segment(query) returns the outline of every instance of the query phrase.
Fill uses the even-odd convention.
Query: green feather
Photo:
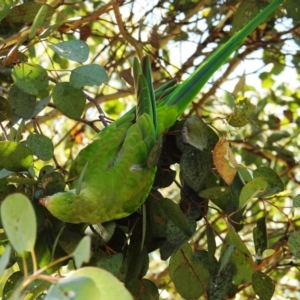
[[[73,190],[41,199],[40,202],[55,216],[65,222],[78,223],[82,222],[92,224],[100,223],[125,217],[137,210],[143,204],[151,189],[156,171],[156,163],[159,152],[161,135],[171,127],[213,74],[229,57],[238,47],[247,35],[253,31],[261,22],[281,4],[283,0],[275,0],[213,54],[185,81],[174,90],[173,83],[167,83],[154,94],[153,90],[149,57],[144,57],[141,66],[136,58],[133,64],[133,75],[135,84],[137,107],[131,110],[118,120],[114,122],[99,133],[97,139],[80,152],[71,167],[69,177],[75,179],[73,183]],[[87,169],[83,168],[88,164]]]

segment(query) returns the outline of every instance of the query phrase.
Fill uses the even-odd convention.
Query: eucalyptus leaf
[[[11,244],[18,253],[23,254],[26,252],[32,252],[35,244],[37,227],[35,213],[31,203],[28,198],[21,194],[16,193],[8,196],[1,204],[1,217],[5,232],[9,239]]]
[[[55,104],[60,111],[65,115],[70,118],[75,120],[79,119],[83,112],[85,106],[86,100],[85,95],[82,90],[75,88],[67,82],[57,83],[53,89],[52,97]]]
[[[89,236],[85,236],[80,242],[72,254],[75,261],[75,264],[77,268],[80,268],[84,262],[87,263],[89,262],[91,254],[91,239]]]
[[[24,171],[28,169],[32,163],[33,161],[33,156],[32,151],[28,147],[23,144],[17,142],[3,141],[4,142],[0,142],[0,158],[1,156],[0,166],[10,171]]]
[[[33,152],[37,157],[44,161],[50,160],[53,157],[54,153],[54,147],[52,141],[47,137],[41,134],[31,134],[27,136],[26,144]]]
[[[102,66],[95,64],[88,64],[90,65],[86,65],[78,67],[73,70],[72,70],[70,78],[70,84],[76,88],[81,88],[85,86],[95,86],[93,85],[99,86],[103,83],[107,82],[108,78],[107,74],[105,70]]]
[[[73,61],[80,62],[84,62],[88,59],[89,49],[86,43],[80,40],[69,40],[71,41],[61,42],[56,44],[50,45],[49,46],[50,48],[58,54],[63,57],[65,57]]]
[[[48,75],[45,69],[39,65],[29,64],[25,63],[21,63],[13,68],[12,73],[12,77],[16,85],[22,90],[28,94],[33,95],[37,95],[41,91],[47,89],[49,82]]]

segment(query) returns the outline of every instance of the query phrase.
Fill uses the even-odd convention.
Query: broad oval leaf
[[[80,242],[77,246],[72,255],[75,261],[76,268],[80,268],[84,262],[87,263],[89,262],[91,254],[91,240],[90,236],[85,236]]]
[[[27,145],[33,152],[37,157],[44,161],[50,160],[53,156],[54,151],[54,147],[51,140],[47,137],[41,134],[29,134],[27,138],[26,143]]]
[[[65,182],[64,178],[62,174],[58,172],[49,172],[44,175],[41,180],[41,184],[44,190],[44,195],[52,195],[56,193],[64,191],[65,186]]]
[[[229,142],[224,138],[220,138],[213,151],[213,160],[216,167],[219,173],[222,178],[226,183],[226,184],[231,185],[237,172],[236,165],[237,167],[237,162],[230,148]]]
[[[208,281],[209,283],[210,276],[209,272],[202,262],[198,260],[191,263],[192,257],[192,250],[190,244],[186,244],[178,251],[173,255],[170,260],[169,267],[170,276],[177,290],[182,297],[186,299],[197,299],[205,292]]]
[[[289,237],[288,241],[288,245],[290,249],[290,250],[295,257],[300,258],[300,231],[295,231],[297,232],[292,232]]]
[[[71,276],[64,278],[60,280],[55,284],[51,286],[44,300],[52,300],[56,299],[65,300],[69,300],[73,299],[80,300],[87,300],[85,299],[93,300],[97,300],[102,299],[100,292],[95,283],[93,279],[88,276],[81,276]]]
[[[32,151],[28,147],[23,144],[17,142],[3,141],[4,142],[0,142],[0,155],[1,159],[0,166],[10,171],[24,171],[28,169],[31,165],[33,161],[33,156]]]
[[[14,6],[9,12],[9,13],[5,19],[8,23],[23,23],[21,24],[31,23],[35,20],[34,19],[42,6],[46,4],[33,2],[28,2],[23,4]],[[51,17],[55,12],[55,10],[51,5],[47,5],[48,7],[47,13],[47,17]]]
[[[86,43],[80,40],[69,40],[71,41],[61,42],[54,45],[49,45],[50,48],[54,51],[61,56],[65,57],[73,61],[80,62],[84,62],[88,59],[89,49]]]
[[[70,84],[76,88],[81,88],[84,86],[95,86],[93,85],[99,86],[103,83],[108,81],[108,76],[105,70],[102,66],[95,64],[88,64],[90,65],[86,65],[78,67],[73,70],[72,70],[70,78]]]
[[[58,83],[53,89],[52,97],[54,102],[56,106],[63,114],[71,119],[77,120],[82,114],[85,106],[86,100],[85,95],[82,90],[75,88],[67,82],[62,83]]]
[[[12,73],[12,77],[16,85],[25,92],[29,94],[37,95],[40,91],[45,90],[48,86],[49,81],[48,79],[48,75],[45,69],[38,65],[29,64],[25,63],[21,63],[13,68]]]
[[[13,110],[9,101],[5,98],[1,96],[0,97],[0,122],[2,122],[6,120],[9,120],[13,115]]]
[[[182,139],[184,143],[187,143],[191,145],[200,150],[207,148],[208,144],[208,131],[206,123],[199,117],[197,116],[191,116],[186,120],[182,129]]]
[[[18,253],[22,254],[25,252],[29,252],[33,251],[36,239],[36,231],[37,229],[35,212],[30,201],[27,197],[22,194],[17,193],[7,196],[1,205],[1,217],[5,232],[9,239],[13,247]]]
[[[172,222],[186,234],[186,235],[191,236],[192,234],[190,227],[186,218],[186,217],[181,210],[178,205],[171,200],[167,198],[165,198],[161,203],[162,208],[164,209],[166,214]]]
[[[256,177],[250,181],[243,187],[239,197],[239,207],[240,209],[244,207],[250,201],[261,193],[265,192],[268,186],[268,182],[263,178],[265,177]]]
[[[129,293],[121,282],[111,274],[105,270],[93,267],[86,267],[78,270],[72,273],[71,277],[73,278],[79,276],[86,276],[94,281],[97,288],[101,294],[101,298],[97,299],[106,300],[116,299],[121,300],[133,300],[132,296]],[[88,297],[83,298],[87,299]]]
[[[275,285],[271,278],[267,275],[259,271],[257,271],[253,273],[252,278],[252,285],[253,289],[255,292],[259,297],[259,299],[267,300],[271,300],[273,296],[275,289]]]
[[[13,84],[9,92],[9,103],[11,107],[13,112],[18,116],[25,119],[29,119],[33,117],[35,109],[36,103],[36,96],[30,94],[26,92],[19,87],[15,84]]]
[[[265,190],[261,196],[268,196],[273,195],[280,192],[284,190],[284,185],[281,179],[276,172],[272,169],[268,167],[262,166],[264,167],[260,167],[253,171],[253,174],[254,178],[257,177],[262,177],[267,181],[268,185],[267,189]]]

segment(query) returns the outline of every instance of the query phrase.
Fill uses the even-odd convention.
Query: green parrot
[[[142,59],[141,64],[135,58],[133,64],[133,73],[137,103],[136,107],[98,133],[96,139],[78,154],[70,169],[69,178],[75,178],[72,190],[55,194],[40,199],[40,203],[46,207],[53,215],[64,222],[96,224],[125,217],[133,213],[143,204],[151,190],[156,172],[156,165],[159,155],[162,136],[175,122],[209,79],[239,46],[247,36],[281,4],[283,0],[274,0],[248,24],[217,50],[205,61],[195,71],[190,77],[174,89],[171,84],[166,84],[154,94],[152,83],[150,62],[147,56]]]

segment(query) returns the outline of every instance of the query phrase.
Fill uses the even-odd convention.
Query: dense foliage
[[[135,105],[135,101],[131,69],[133,57],[150,56],[155,89],[172,79],[182,82],[216,49],[226,42],[271,2],[258,0],[126,1],[23,1],[4,0],[0,7],[0,77],[1,85],[0,108],[0,197],[1,205],[0,284],[3,298],[21,299],[113,299],[117,294],[119,299],[224,299],[238,295],[243,299],[282,297],[293,299],[299,297],[300,238],[299,143],[299,118],[300,6],[297,0],[287,0],[253,32],[213,76],[182,117],[164,136],[158,169],[152,191],[141,209],[126,218],[92,226],[85,224],[66,224],[52,216],[38,201],[42,197],[66,190],[74,178],[67,177],[70,167],[80,150],[93,140],[94,135]]]

